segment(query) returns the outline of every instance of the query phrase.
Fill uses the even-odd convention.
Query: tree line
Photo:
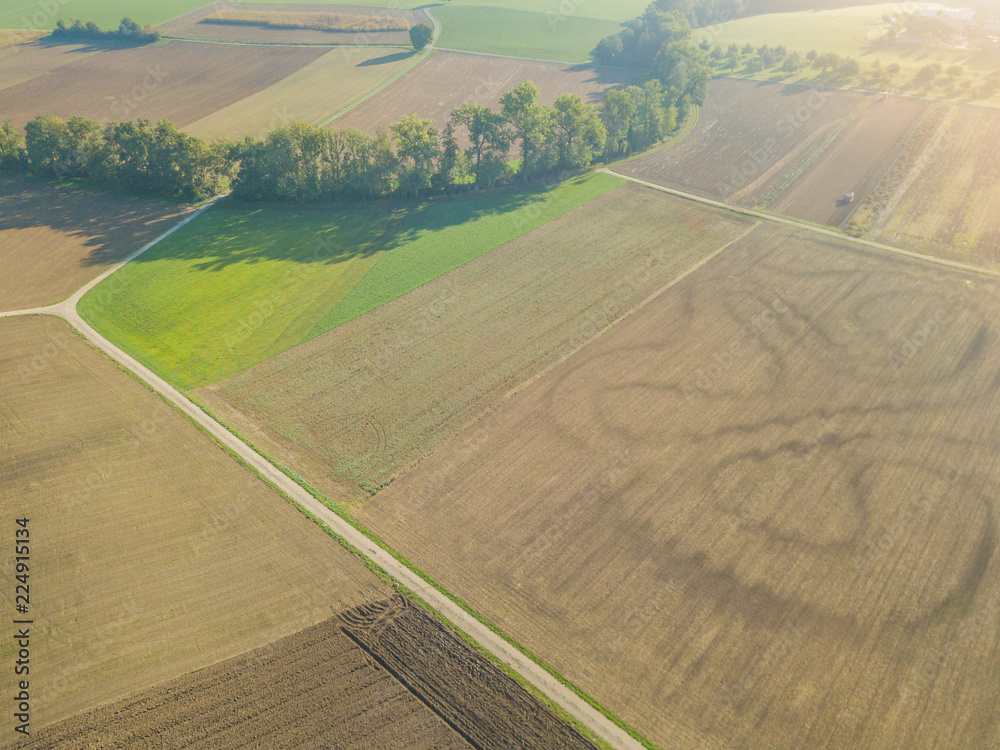
[[[235,196],[248,201],[351,201],[390,197],[417,198],[529,181],[585,169],[596,161],[613,159],[649,147],[673,131],[686,112],[677,110],[677,94],[655,79],[641,86],[607,90],[599,107],[575,95],[562,95],[550,106],[537,101],[541,91],[530,80],[502,94],[499,109],[470,103],[453,110],[445,127],[439,131],[431,120],[409,116],[371,136],[356,129],[334,130],[298,123],[275,129],[261,139],[249,137],[241,141],[218,140],[210,144],[177,130],[172,123],[141,120],[103,125],[77,116],[65,121],[48,114],[28,122],[23,135],[8,122],[0,126],[0,169],[9,172],[29,172],[48,177],[81,179],[102,188],[185,201],[200,201],[230,186]]]
[[[132,44],[146,44],[159,41],[161,37],[159,32],[154,31],[148,26],[144,29],[127,17],[122,19],[118,28],[106,30],[101,28],[90,19],[85,23],[79,19],[73,20],[69,26],[61,19],[57,21],[57,25],[51,33],[52,37],[58,39],[104,41]]]

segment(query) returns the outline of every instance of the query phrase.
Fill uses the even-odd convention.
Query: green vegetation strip
[[[179,388],[188,389],[221,380],[374,309],[586,203],[622,183],[616,176],[591,173],[558,184],[490,194],[469,199],[436,201],[417,205],[382,203],[364,206],[249,206],[232,203],[221,204],[99,284],[80,301],[79,312],[101,334]]]

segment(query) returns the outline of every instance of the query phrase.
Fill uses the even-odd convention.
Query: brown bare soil
[[[929,106],[928,101],[891,97],[871,104],[831,146],[816,164],[794,183],[772,207],[774,211],[815,223],[841,227],[848,221],[853,213],[885,176],[901,153],[906,140]],[[842,200],[841,195],[852,192],[856,195],[853,203]]]
[[[23,749],[60,748],[64,749],[197,747],[215,750],[239,750],[250,747],[296,750],[335,748],[339,750],[468,750],[470,745],[342,631],[340,618],[334,618],[242,655],[43,729]],[[448,634],[450,649],[434,656],[455,661],[456,665],[435,665],[447,676],[453,676],[468,648]]]
[[[78,61],[95,54],[96,49],[88,44],[58,44],[42,41],[23,43],[14,46],[4,46],[0,41],[0,90],[29,80],[47,76],[62,65]],[[5,110],[0,110],[0,120],[9,119]]]
[[[61,320],[45,316],[0,319],[0,508],[13,538],[14,518],[30,518],[30,667],[32,730],[264,645],[384,593],[386,588],[364,565],[166,403],[90,347]],[[7,553],[0,562],[0,578],[11,583],[0,592],[0,607],[14,613],[14,559]],[[13,697],[16,675],[11,667],[0,672],[0,691]],[[15,642],[8,637],[0,647],[0,661],[12,666]],[[9,721],[3,739],[12,734]]]
[[[539,711],[537,701],[512,678],[497,669],[484,657],[461,642],[442,625],[403,597],[395,596],[392,600],[362,605],[342,615],[343,631],[379,664],[414,692],[477,750],[505,750],[509,748],[548,750],[595,750],[594,746],[567,723],[548,711]]]
[[[644,77],[638,72],[615,68],[528,61],[464,53],[435,50],[428,59],[416,67],[389,87],[332,123],[331,127],[339,129],[353,127],[369,132],[380,126],[389,127],[403,117],[412,115],[433,120],[440,129],[446,124],[450,112],[465,103],[473,103],[497,108],[502,94],[527,80],[533,81],[541,90],[540,101],[549,105],[561,94],[578,94],[591,103],[598,103],[606,90],[641,83]]]
[[[195,394],[227,422],[336,501],[364,497],[357,485],[374,490],[505,399],[510,391],[570,354],[652,293],[748,229],[748,220],[706,209],[636,186],[622,186],[578,209],[366,315]]]
[[[962,105],[940,105],[946,108],[935,131],[924,138],[920,148],[915,154],[908,154],[901,177],[885,189],[889,196],[883,204],[872,208],[876,215],[870,236],[889,243],[996,268],[1000,267],[1000,157],[995,146],[1000,140],[1000,112],[992,109]]]
[[[998,545],[1000,414],[995,363],[1000,356],[1000,284],[767,223],[473,425],[354,512],[363,524],[502,629],[663,748],[912,749],[994,747],[1000,721],[1000,552]]]
[[[298,14],[305,18],[314,13],[327,13],[392,19],[407,24],[406,29],[379,31],[339,31],[303,28],[278,28],[271,26],[218,24],[207,20],[220,12],[218,5],[212,4],[161,26],[156,29],[166,36],[189,39],[264,43],[339,45],[411,45],[407,28],[420,23],[431,24],[424,11],[381,8],[367,6],[300,4],[255,4],[251,6],[254,12],[288,15]]]
[[[825,140],[847,125],[872,98],[856,92],[829,91],[732,79],[717,79],[712,82],[696,130],[677,146],[650,153],[619,166],[616,170],[643,180],[703,196],[747,206],[755,205],[768,195],[774,186],[808,162],[814,150],[823,146]]]
[[[166,230],[189,209],[164,203],[131,199],[61,187],[34,180],[0,178],[0,257],[4,270],[0,277],[0,312],[49,305],[66,298],[86,283]]]
[[[302,48],[201,44],[175,41],[162,45],[102,50],[98,53],[60,66],[39,86],[36,81],[28,81],[0,90],[0,113],[19,127],[40,114],[51,114],[64,118],[79,115],[102,123],[143,118],[152,120],[167,119],[182,127],[272,85],[315,60],[327,51],[322,48]]]

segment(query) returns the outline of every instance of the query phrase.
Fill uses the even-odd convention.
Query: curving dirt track
[[[891,97],[871,104],[830,147],[815,166],[811,167],[771,208],[777,212],[814,223],[832,226],[843,226],[855,210],[886,174],[900,154],[905,141],[929,106],[925,100]],[[855,196],[853,203],[842,200],[841,195],[853,192]]]
[[[0,90],[0,117],[20,127],[38,115],[51,114],[64,118],[82,116],[102,123],[143,118],[153,121],[168,119],[180,128],[275,83],[317,59],[330,50],[318,47],[265,47],[257,45],[225,45],[175,41],[164,44],[135,48],[107,49],[60,65],[39,85],[37,80],[29,80]]]

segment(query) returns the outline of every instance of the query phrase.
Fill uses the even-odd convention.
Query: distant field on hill
[[[53,44],[41,41],[30,43],[24,43],[0,49],[0,90],[47,74],[65,64],[80,60],[97,52],[92,46],[81,44]],[[0,113],[0,120],[8,119],[7,113]]]
[[[275,84],[188,125],[183,129],[188,133],[209,140],[221,137],[239,139],[248,135],[261,138],[274,129],[298,120],[316,125],[376,87],[413,62],[413,53],[379,49],[345,48],[331,51]]]
[[[41,181],[0,177],[0,258],[4,271],[0,276],[0,310],[7,311],[50,305],[66,298],[86,283],[166,230],[181,218],[187,208],[162,202],[146,201],[59,187]]]
[[[526,190],[415,205],[381,202],[366,206],[249,206],[231,203],[216,207],[96,287],[81,302],[81,313],[103,334],[181,387],[196,387],[227,377],[374,309],[579,206],[619,185],[619,179],[592,173],[549,188],[536,186]]]
[[[123,17],[130,17],[141,25],[155,25],[204,5],[203,0],[55,0],[51,3],[44,3],[37,0],[5,0],[0,11],[0,28],[27,28],[51,31],[59,18],[68,22],[73,18],[92,20],[103,28],[117,27]]]
[[[326,619],[344,609],[385,594],[386,588],[363,564],[157,396],[83,341],[64,321],[45,316],[0,319],[0,500],[12,541],[15,517],[30,518],[30,611],[36,623],[31,636],[32,730],[229,658]],[[4,694],[15,695],[13,668],[3,670],[0,681]],[[13,554],[6,554],[0,565],[3,579],[14,582]],[[13,584],[0,592],[3,610],[14,612]],[[0,647],[0,659],[12,665],[14,641],[6,639]]]
[[[127,48],[108,48],[61,65],[40,85],[32,79],[0,90],[0,113],[19,127],[40,114],[53,114],[60,117],[82,116],[101,122],[146,118],[151,120],[168,119],[181,127],[269,87],[316,60],[328,51],[324,49],[203,44],[173,41],[166,44]]]
[[[995,363],[1000,355],[1000,282],[883,254],[766,223],[481,419],[352,513],[380,538],[662,748],[712,748],[936,750],[995,746],[1000,734],[1000,649],[1000,473],[1000,404]]]
[[[365,316],[209,388],[195,392],[213,411],[336,501],[359,496],[357,486],[374,490],[460,431],[467,424],[500,405],[510,392],[565,357],[658,289],[745,230],[749,222],[734,215],[718,214],[637,186],[623,186]]]
[[[577,94],[592,104],[598,104],[606,89],[642,83],[646,78],[641,72],[601,66],[564,65],[559,63],[523,61],[479,55],[435,50],[428,59],[378,94],[330,124],[334,128],[356,127],[370,133],[378,126],[388,127],[410,114],[433,120],[437,127],[443,128],[452,110],[468,102],[499,108],[500,95],[527,80],[534,82],[540,89],[539,101],[550,105],[561,94]]]

